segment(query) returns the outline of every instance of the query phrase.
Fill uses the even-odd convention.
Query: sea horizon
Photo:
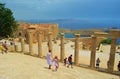
[[[19,20],[21,21],[35,24],[44,23],[50,24],[48,23],[53,24],[58,24],[59,28],[62,28],[74,30],[81,30],[84,29],[82,30],[87,29],[120,29],[120,22],[117,20],[118,21],[114,20],[108,20],[110,19],[104,20],[82,20],[78,19],[80,20],[76,19],[50,19],[52,20],[46,19],[32,19],[28,20]]]

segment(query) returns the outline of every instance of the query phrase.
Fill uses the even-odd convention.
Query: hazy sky
[[[120,0],[0,0],[0,2],[5,3],[8,8],[12,9],[14,15],[17,20],[21,20],[38,19],[79,19],[84,20],[88,19],[93,20],[108,20],[106,19],[120,21]]]

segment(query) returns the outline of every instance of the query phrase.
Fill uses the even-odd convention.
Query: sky
[[[13,12],[13,14],[16,20],[21,20],[38,19],[72,19],[89,20],[107,20],[120,21],[120,0],[0,0],[0,3],[5,3],[7,8],[10,8]]]

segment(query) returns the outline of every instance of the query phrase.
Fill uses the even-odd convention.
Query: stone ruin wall
[[[28,44],[29,40],[27,34],[27,30],[29,29],[33,29],[34,30],[33,33],[33,43],[36,43],[37,41],[37,31],[43,32],[42,33],[42,40],[45,41],[48,39],[48,33],[51,32],[52,32],[52,38],[56,38],[58,35],[59,30],[58,25],[59,24],[20,24],[18,30],[15,35],[15,37],[19,37],[19,34],[20,32],[22,37],[26,37],[26,41]],[[92,41],[91,37],[87,38],[81,38],[80,37],[79,42],[82,42],[79,44],[84,44],[85,46],[85,50],[90,50],[91,46],[91,39]],[[106,38],[97,38],[97,44],[96,45],[98,46],[100,42],[104,39]],[[64,39],[74,41],[74,38],[66,38]],[[37,28],[34,28],[34,26],[37,26]],[[43,27],[41,28],[39,30],[39,27]],[[32,28],[29,27],[32,26]]]
[[[81,38],[80,37],[79,42],[82,42],[83,46],[85,43],[85,48],[86,50],[90,50],[91,48],[92,42],[92,38],[90,37],[88,38]],[[100,42],[104,39],[106,38],[97,38],[96,47],[98,47]],[[84,49],[84,48],[83,47],[83,49]]]
[[[92,37],[87,37],[85,38],[80,38],[79,41],[80,49],[83,50],[90,50],[91,49],[92,41]],[[106,38],[97,38],[96,47],[98,47],[100,42]],[[73,38],[66,38],[66,40],[69,40],[74,42],[76,40]],[[83,48],[83,46],[84,46],[84,47]]]
[[[37,34],[38,32],[42,32],[42,41],[46,41],[48,38],[48,33],[51,32],[52,32],[52,38],[57,38],[58,34],[58,28],[59,30],[58,25],[59,24],[31,24],[21,23],[20,22],[19,27],[16,33],[15,34],[16,39],[17,38],[21,37],[25,37],[26,42],[28,43],[29,41],[28,37],[27,30],[32,29],[33,31],[33,43],[36,43],[37,41]]]

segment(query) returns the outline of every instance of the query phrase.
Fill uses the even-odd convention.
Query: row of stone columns
[[[94,36],[92,36],[92,48],[91,53],[90,66],[91,68],[95,68],[95,64],[96,52],[96,37]],[[75,65],[79,65],[79,40],[80,34],[75,34],[75,52],[74,59],[75,61],[74,60]],[[61,37],[61,58],[60,56],[61,60],[62,61],[63,61],[65,56],[65,52],[64,54],[65,50],[64,41],[64,35],[62,32]]]
[[[112,38],[112,40],[111,44],[112,42],[111,47],[109,61],[110,63],[108,67],[108,71],[111,72],[113,71],[114,67],[115,58],[116,44],[116,40],[118,39]],[[96,47],[97,37],[96,36],[92,36],[92,42],[91,51],[90,62],[90,66],[93,70],[95,68],[96,54]],[[74,60],[75,65],[79,65],[79,39],[80,35],[79,34],[75,34],[75,54],[74,58],[75,62]],[[63,61],[65,56],[65,52],[64,39],[64,35],[62,32],[61,37],[61,58],[60,56],[61,60],[62,61]]]
[[[110,62],[108,69],[109,72],[112,72],[114,67],[115,55],[116,43],[116,39],[114,38],[112,38],[112,42],[111,47],[109,60]],[[97,37],[96,36],[92,36],[92,42],[91,51],[90,66],[91,68],[95,68],[96,53],[96,47]],[[79,40],[80,34],[75,34],[75,50],[74,59],[75,61],[74,60],[75,65],[79,65]],[[64,33],[62,33],[61,36],[61,48],[60,59],[62,63],[65,57],[65,52],[64,37]],[[41,40],[42,35],[41,32],[38,32],[38,55],[39,57],[43,57],[42,52],[42,38]],[[33,55],[33,44],[32,37],[33,39],[32,35],[33,37],[31,29],[29,32],[28,30],[29,45],[29,51],[30,55]],[[48,39],[49,43],[48,41],[49,45],[48,43],[49,47],[49,51],[50,49],[52,54],[52,33],[49,33],[48,35]],[[21,46],[23,47],[21,47],[23,54],[25,51],[25,49],[24,40],[25,39],[21,38]]]
[[[28,41],[29,45],[29,54],[32,55],[33,55],[33,34],[32,30],[28,30],[28,35],[29,41],[28,39],[29,43]],[[42,33],[40,32],[38,32],[38,57],[43,57],[42,52]],[[52,35],[51,31],[48,35],[49,47],[48,46],[49,50],[53,51],[52,50]],[[25,49],[24,38],[20,38],[21,46],[21,52],[24,53],[25,53]],[[18,50],[18,49],[17,48],[17,50]],[[52,52],[51,51],[51,53],[52,53]]]
[[[116,38],[112,38],[110,51],[109,61],[108,59],[109,62],[108,67],[108,71],[111,72],[114,70],[115,54],[116,50],[116,43],[117,39]],[[97,37],[96,36],[92,36],[92,40],[91,53],[90,63],[90,67],[94,69],[95,67],[96,53],[96,47]]]
[[[75,42],[75,58],[74,56],[75,61],[75,65],[78,65],[79,63],[79,36],[81,35],[77,34],[74,36],[76,37]],[[65,51],[64,38],[64,33],[62,33],[61,36],[61,49],[60,60],[63,61],[65,57]],[[42,39],[41,38],[42,36],[41,32],[38,32],[38,55],[39,57],[43,57],[42,54]],[[33,55],[33,48],[32,35],[32,31],[28,31],[29,45],[29,51],[30,55]],[[52,35],[51,31],[48,35],[49,49],[50,50],[52,51]],[[22,49],[23,54],[25,51],[24,39],[22,37],[21,39],[21,45],[22,47],[21,46]],[[52,53],[52,52],[51,51],[51,53]]]

